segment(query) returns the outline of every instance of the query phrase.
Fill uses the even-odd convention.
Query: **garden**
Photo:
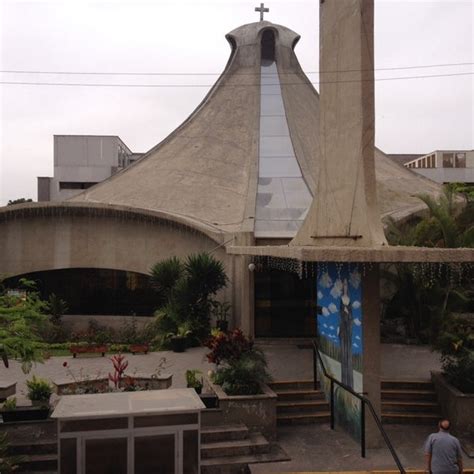
[[[4,401],[1,412],[4,423],[47,419],[58,396],[111,392],[165,389],[172,385],[169,361],[162,357],[154,370],[142,371],[130,368],[129,361],[133,354],[146,355],[150,352],[167,350],[181,352],[193,347],[203,346],[209,349],[207,360],[217,368],[209,374],[204,374],[202,370],[189,368],[185,371],[186,385],[200,394],[206,406],[215,407],[218,403],[218,396],[211,387],[221,386],[227,395],[262,395],[262,384],[269,380],[264,356],[240,330],[228,331],[228,319],[231,308],[229,303],[217,300],[216,294],[228,284],[222,263],[207,254],[190,255],[185,261],[173,258],[156,263],[150,271],[150,282],[156,292],[156,312],[147,324],[141,327],[133,317],[114,330],[91,319],[86,330],[70,330],[63,322],[63,316],[67,311],[67,302],[52,293],[48,299],[42,299],[33,280],[21,279],[15,291],[0,287],[0,355],[6,368],[14,360],[20,362],[23,373],[30,374],[33,367],[54,356],[69,356],[51,378],[34,375],[26,379],[26,396],[31,404],[20,403],[11,390],[0,395]],[[103,360],[109,369],[99,371],[83,370],[78,364],[92,356],[92,360]]]

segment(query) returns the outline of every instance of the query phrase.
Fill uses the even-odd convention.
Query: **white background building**
[[[404,166],[430,179],[440,183],[449,183],[454,182],[474,184],[474,150],[467,151],[465,150],[438,150],[405,163]]]
[[[76,195],[94,185],[108,178],[116,172],[126,167],[137,159],[142,154],[133,154],[130,150],[118,136],[54,135],[54,177],[38,177],[38,201],[63,201]]]

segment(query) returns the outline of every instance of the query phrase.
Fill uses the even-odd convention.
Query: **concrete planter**
[[[474,394],[466,394],[461,392],[450,384],[440,372],[432,372],[431,377],[437,393],[439,403],[441,407],[443,416],[447,418],[451,421],[453,434],[460,436],[471,436],[474,431]]]
[[[165,373],[158,376],[154,375],[142,374],[133,374],[131,375],[127,374],[127,376],[131,377],[138,386],[145,390],[162,390],[170,388],[172,384],[172,374]]]
[[[57,379],[53,381],[54,390],[56,394],[61,395],[88,393],[99,393],[107,390],[109,386],[109,382],[108,377],[100,377],[102,378],[88,379],[80,379],[73,381],[69,379]]]
[[[244,423],[251,430],[258,431],[265,435],[270,440],[276,439],[276,410],[277,396],[266,384],[261,384],[261,394],[255,395],[229,396],[225,393],[221,387],[206,379],[206,384],[209,389],[216,394],[219,400],[219,407],[222,411],[223,418],[225,423]]]
[[[16,391],[16,382],[0,382],[0,402],[2,402],[6,400],[9,396],[15,395]]]

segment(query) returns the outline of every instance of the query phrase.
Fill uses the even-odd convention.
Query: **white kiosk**
[[[59,474],[200,474],[200,438],[201,410],[206,408],[194,389],[170,389],[164,390],[84,395],[67,395],[62,397],[52,415],[58,422],[58,444]]]

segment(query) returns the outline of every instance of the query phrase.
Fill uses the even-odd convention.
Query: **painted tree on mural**
[[[350,296],[348,292],[348,284],[347,279],[344,279],[342,284],[343,288],[340,305],[340,317],[339,336],[341,347],[341,382],[353,388],[352,340],[352,326],[353,322]]]
[[[318,278],[318,304],[321,308],[321,313],[318,317],[318,335],[323,353],[340,363],[340,381],[354,389],[354,370],[361,371],[360,363],[362,356],[362,333],[361,322],[362,318],[361,305],[361,275],[357,269],[341,268],[334,266],[329,266],[326,270],[322,271]]]

